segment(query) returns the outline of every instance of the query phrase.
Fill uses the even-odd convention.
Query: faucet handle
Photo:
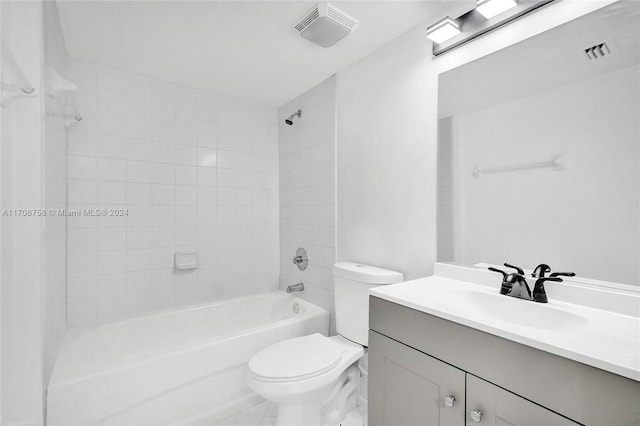
[[[506,280],[508,274],[505,272],[496,268],[490,267],[488,267],[488,270],[491,271],[501,273],[503,277],[503,280]]]
[[[574,277],[576,274],[572,272],[555,272],[550,274],[550,277],[566,276],[567,277]]]
[[[506,267],[513,268],[514,270],[515,268],[518,273],[519,274],[524,276],[525,274],[522,268],[521,268],[517,266],[512,265],[505,262],[504,265]]]
[[[504,295],[508,294],[511,290],[513,283],[509,281],[510,276],[515,274],[508,274],[505,272],[499,269],[491,267],[489,267],[488,270],[493,272],[497,272],[502,274],[502,282],[501,286],[500,293]]]

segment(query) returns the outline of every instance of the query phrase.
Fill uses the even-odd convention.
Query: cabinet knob
[[[470,416],[473,421],[478,423],[481,422],[483,414],[480,410],[476,409],[475,409],[471,411],[470,412]]]
[[[445,396],[443,399],[444,403],[446,407],[453,407],[455,403],[455,397],[452,395],[448,396]]]

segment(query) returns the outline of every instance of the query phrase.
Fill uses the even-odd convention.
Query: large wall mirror
[[[555,270],[575,271],[579,277],[637,285],[640,281],[640,2],[622,0],[488,56],[441,74],[439,80],[438,219],[438,261],[470,265],[481,263],[501,264],[505,261],[532,269],[539,263],[548,263]]]

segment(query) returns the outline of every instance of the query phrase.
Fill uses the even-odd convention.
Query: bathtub
[[[262,400],[247,387],[245,375],[249,358],[258,351],[278,341],[317,332],[327,334],[329,330],[329,312],[284,292],[274,292],[148,315],[92,328],[72,329],[67,332],[48,387],[47,398],[47,425],[169,425],[204,424],[218,420]]]

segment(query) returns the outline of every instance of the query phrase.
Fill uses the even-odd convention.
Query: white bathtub
[[[252,355],[266,346],[285,339],[317,332],[328,334],[329,312],[284,292],[273,292],[173,311],[154,314],[87,329],[70,330],[65,338],[48,387],[47,404],[47,425],[168,425],[201,424],[219,419],[261,400],[247,387],[245,378],[247,362]]]

